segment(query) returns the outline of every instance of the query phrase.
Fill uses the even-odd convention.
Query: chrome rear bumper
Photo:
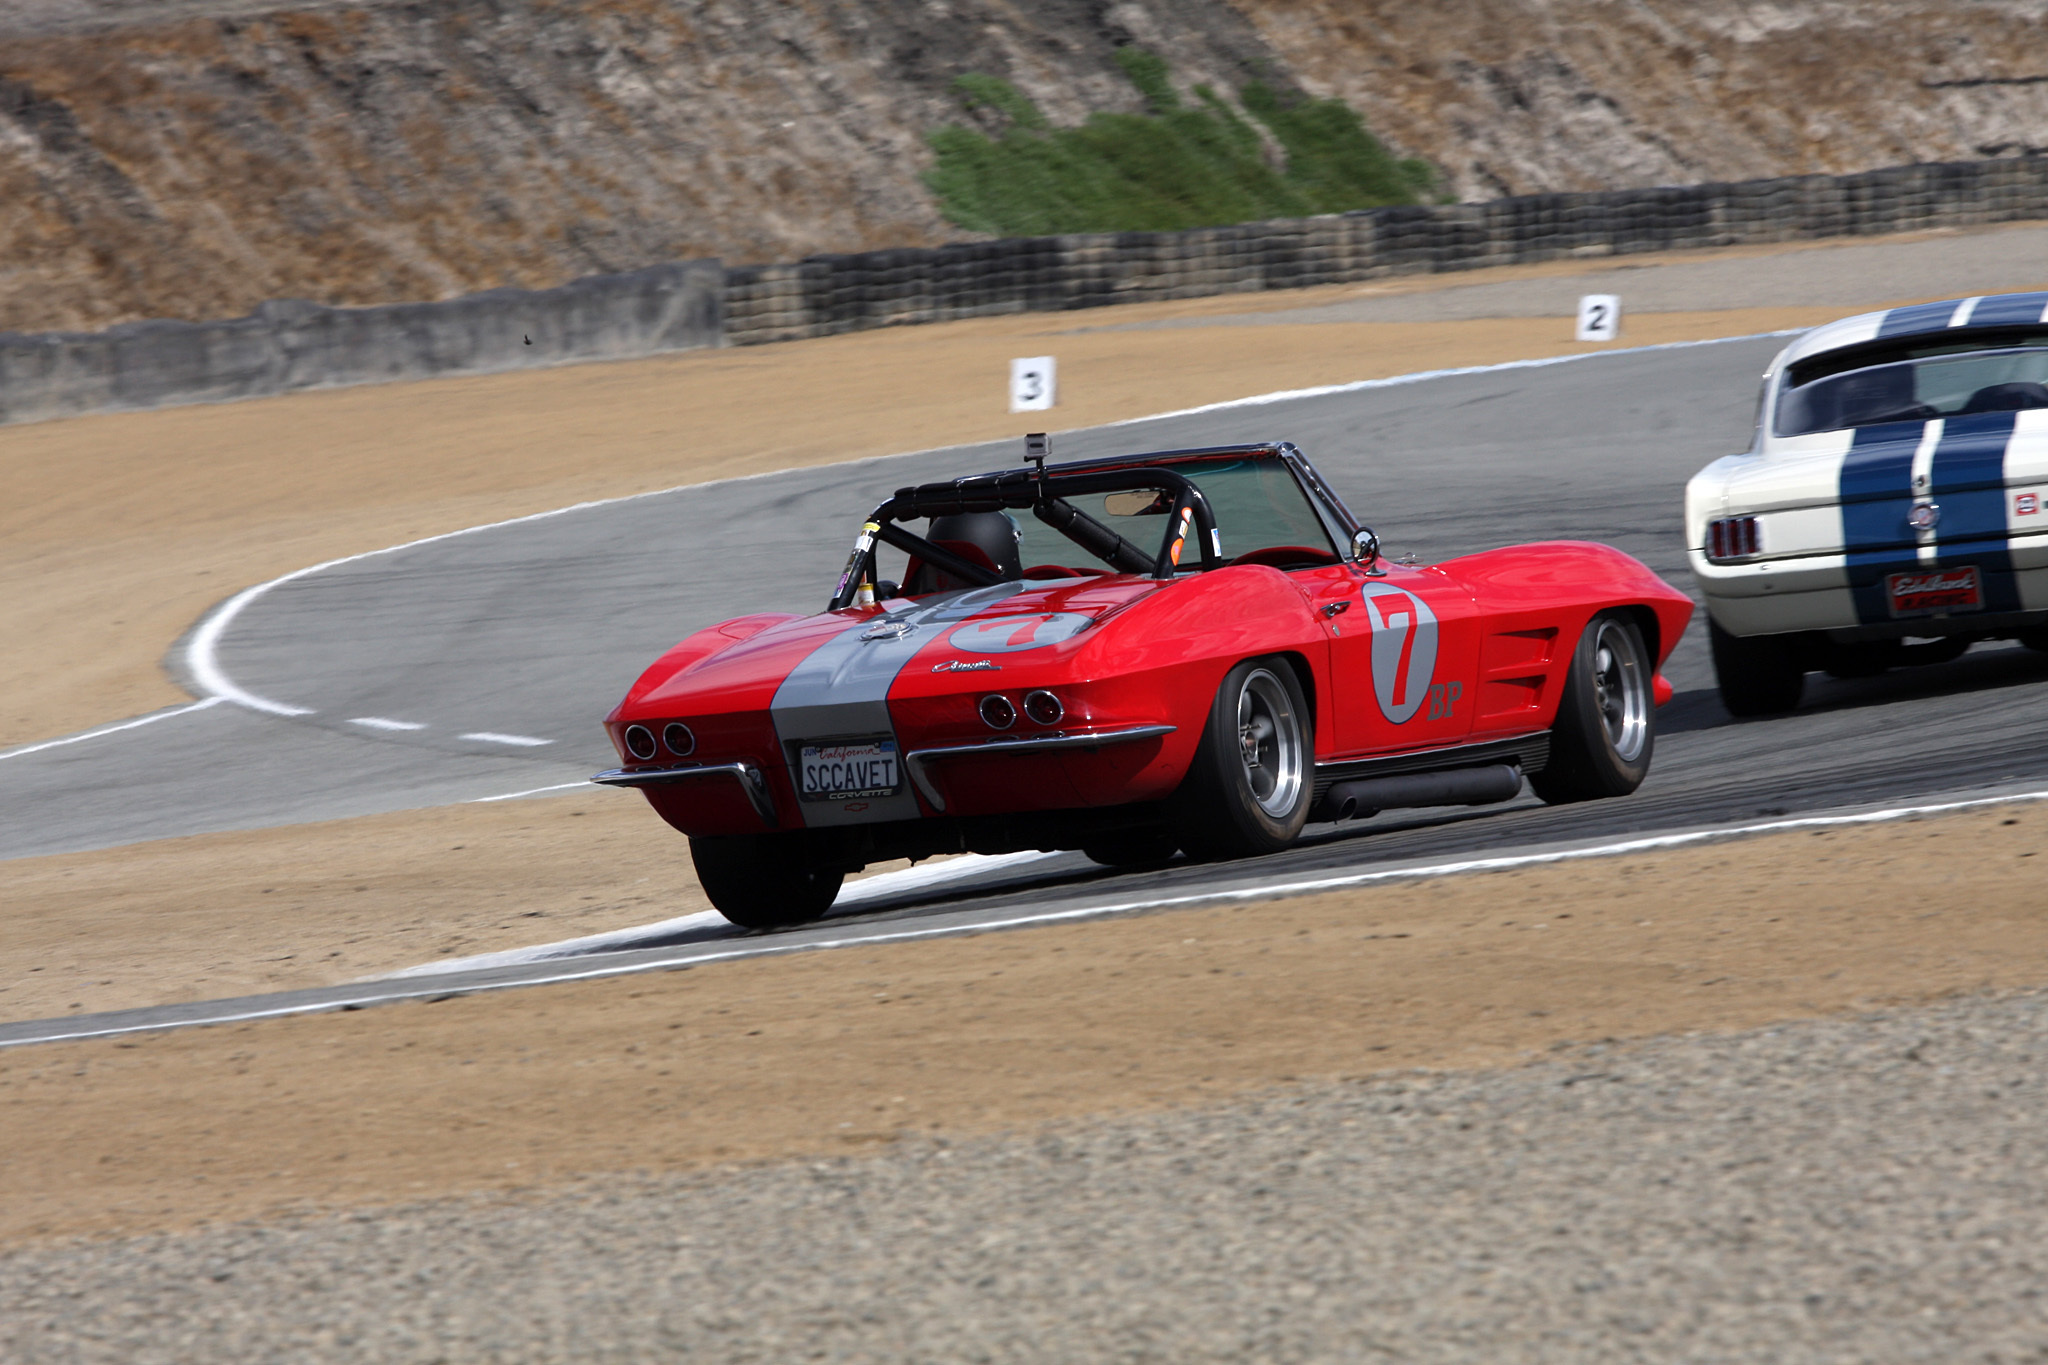
[[[597,784],[619,787],[641,787],[673,784],[708,777],[726,776],[737,779],[756,812],[771,829],[778,824],[773,802],[763,772],[755,765],[745,760],[727,763],[684,765],[661,768],[607,770],[594,775],[590,780]]]

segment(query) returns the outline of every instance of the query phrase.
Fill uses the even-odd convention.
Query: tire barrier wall
[[[744,345],[959,318],[1346,283],[1393,274],[1443,272],[1562,258],[1858,236],[2048,218],[2048,156],[1921,164],[1856,174],[1502,199],[1487,203],[1395,208],[1185,231],[1076,234],[812,257],[798,263],[723,268],[711,260],[584,278],[549,291],[495,290],[443,302],[336,309],[301,301],[267,302],[247,318],[217,322],[140,321],[98,333],[0,334],[0,423],[276,394],[293,390],[620,358],[724,344]]]
[[[1083,234],[813,257],[798,263],[733,268],[727,272],[727,344],[748,344],[966,317],[1344,283],[1392,274],[1449,271],[1586,256],[1855,236],[2048,218],[2048,156],[1897,167],[1842,177],[1819,176],[1610,192],[1525,196],[1475,204],[1396,208],[1186,231]]]
[[[717,261],[694,261],[581,279],[548,290],[497,289],[446,301],[337,309],[299,300],[269,301],[241,319],[197,323],[157,320],[122,325],[97,333],[0,334],[0,422],[19,422],[91,413],[264,396],[306,389],[631,357],[721,344],[725,272]]]

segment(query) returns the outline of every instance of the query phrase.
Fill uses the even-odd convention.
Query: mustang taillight
[[[1713,520],[1708,527],[1706,554],[1711,561],[1726,561],[1755,556],[1761,553],[1759,521],[1754,515]]]

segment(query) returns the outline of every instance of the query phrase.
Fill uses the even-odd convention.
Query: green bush
[[[1259,131],[1206,86],[1195,86],[1198,108],[1183,105],[1162,58],[1128,45],[1117,52],[1118,63],[1149,105],[1147,114],[1096,113],[1078,128],[1054,130],[1030,98],[1000,78],[974,73],[956,79],[955,88],[968,110],[990,110],[1004,125],[996,138],[966,127],[946,126],[929,135],[937,162],[925,178],[947,218],[962,228],[1005,236],[1094,231],[1179,229],[1416,202],[1431,192],[1436,178],[1426,162],[1394,159],[1348,106],[1336,100],[1285,102],[1263,83],[1246,85],[1239,100],[1283,151],[1284,167],[1270,165]]]

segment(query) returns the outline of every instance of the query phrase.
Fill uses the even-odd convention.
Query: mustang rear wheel
[[[1531,787],[1542,800],[1554,804],[1626,795],[1638,788],[1649,770],[1654,743],[1653,667],[1636,625],[1620,615],[1604,614],[1592,619],[1578,642],[1560,703],[1549,762],[1529,779]]]
[[[818,919],[828,911],[843,883],[844,871],[813,866],[792,834],[691,837],[691,853],[700,883],[715,908],[734,925],[753,930],[784,928]]]
[[[1804,688],[1805,662],[1797,641],[1777,636],[1738,637],[1728,632],[1709,618],[1710,646],[1720,695],[1727,710],[1738,718],[1788,712],[1797,706]]]
[[[1313,793],[1313,736],[1308,710],[1292,668],[1277,660],[1255,659],[1240,663],[1228,673],[1218,691],[1189,771],[1168,805],[1176,842],[1192,859],[1250,856],[1278,851],[1290,845],[1303,828]]]

